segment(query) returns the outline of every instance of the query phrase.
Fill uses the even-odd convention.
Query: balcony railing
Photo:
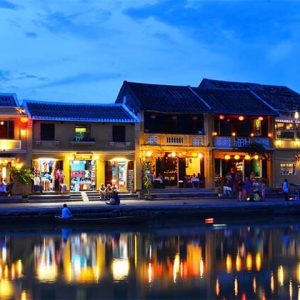
[[[35,143],[36,146],[39,147],[56,147],[60,145],[60,141],[58,140],[36,140]]]
[[[218,137],[214,137],[214,147],[219,148],[229,149],[232,148],[240,148],[245,147],[253,143],[257,143],[262,145],[267,149],[273,148],[272,147],[272,142],[270,138],[266,137],[226,137],[216,136]]]
[[[275,148],[278,149],[299,149],[300,147],[300,139],[293,139],[295,140],[287,139],[278,139],[274,141]]]
[[[0,139],[0,151],[10,152],[13,151],[18,151],[22,149],[22,144],[21,140],[9,139]]]
[[[144,144],[148,145],[173,146],[189,146],[200,147],[207,146],[207,137],[204,135],[184,135],[162,134],[145,134],[145,140]]]

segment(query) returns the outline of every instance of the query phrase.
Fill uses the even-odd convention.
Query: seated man
[[[105,184],[101,184],[99,190],[100,199],[103,200],[105,200],[106,196],[106,189],[104,185]]]
[[[72,218],[72,214],[70,210],[67,206],[67,204],[63,204],[63,206],[61,214],[61,218],[63,219],[67,219]]]
[[[106,204],[113,205],[119,205],[120,203],[120,199],[117,191],[114,191],[112,195],[112,196],[109,201],[106,201]]]

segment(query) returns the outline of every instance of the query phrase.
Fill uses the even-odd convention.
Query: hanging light
[[[250,136],[253,137],[254,135],[254,133],[251,133]]]
[[[245,160],[250,160],[251,158],[249,154],[246,154],[245,156]]]
[[[229,160],[231,158],[230,155],[226,154],[228,155],[225,155],[225,160]]]
[[[221,120],[223,120],[225,118],[224,115],[220,115],[219,118]]]
[[[28,121],[28,117],[21,117],[20,119],[21,123],[27,123]]]
[[[274,135],[272,133],[268,133],[268,137],[270,138]]]
[[[297,110],[294,114],[294,117],[297,121],[299,118],[299,112]]]
[[[176,156],[176,152],[172,152],[171,155],[171,157],[175,158]]]
[[[232,136],[236,136],[236,132],[232,132]]]
[[[152,155],[152,151],[147,151],[146,153],[146,157],[151,157]]]
[[[263,121],[264,118],[261,116],[258,118],[258,120]]]
[[[212,134],[213,136],[217,136],[217,132],[213,132]]]
[[[239,121],[243,121],[244,120],[244,116],[239,116],[238,119]]]
[[[235,160],[239,160],[240,159],[240,155],[235,155],[234,158]]]
[[[202,159],[203,157],[203,153],[198,153],[198,158]]]
[[[258,160],[259,156],[258,155],[254,155],[254,159],[257,160]]]

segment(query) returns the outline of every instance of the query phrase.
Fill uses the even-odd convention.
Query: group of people
[[[254,172],[251,173],[249,177],[247,177],[243,180],[242,174],[238,172],[233,174],[232,173],[228,173],[225,178],[225,182],[223,188],[223,193],[228,196],[237,197],[237,201],[248,201],[246,200],[255,201],[261,201],[265,200],[266,188],[266,181],[263,179],[258,180],[255,176]]]
[[[104,184],[101,184],[99,190],[100,199],[102,200],[106,200],[106,203],[112,205],[119,205],[120,203],[120,199],[118,193],[119,191],[117,186],[115,185],[117,184],[107,184],[106,188]]]

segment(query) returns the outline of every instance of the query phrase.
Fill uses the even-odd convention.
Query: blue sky
[[[15,92],[19,98],[73,102],[95,102],[104,103],[113,102],[124,80],[142,82],[197,86],[202,78],[253,82],[282,85],[286,85],[300,92],[300,1],[295,0],[56,0],[0,0],[0,92]]]

